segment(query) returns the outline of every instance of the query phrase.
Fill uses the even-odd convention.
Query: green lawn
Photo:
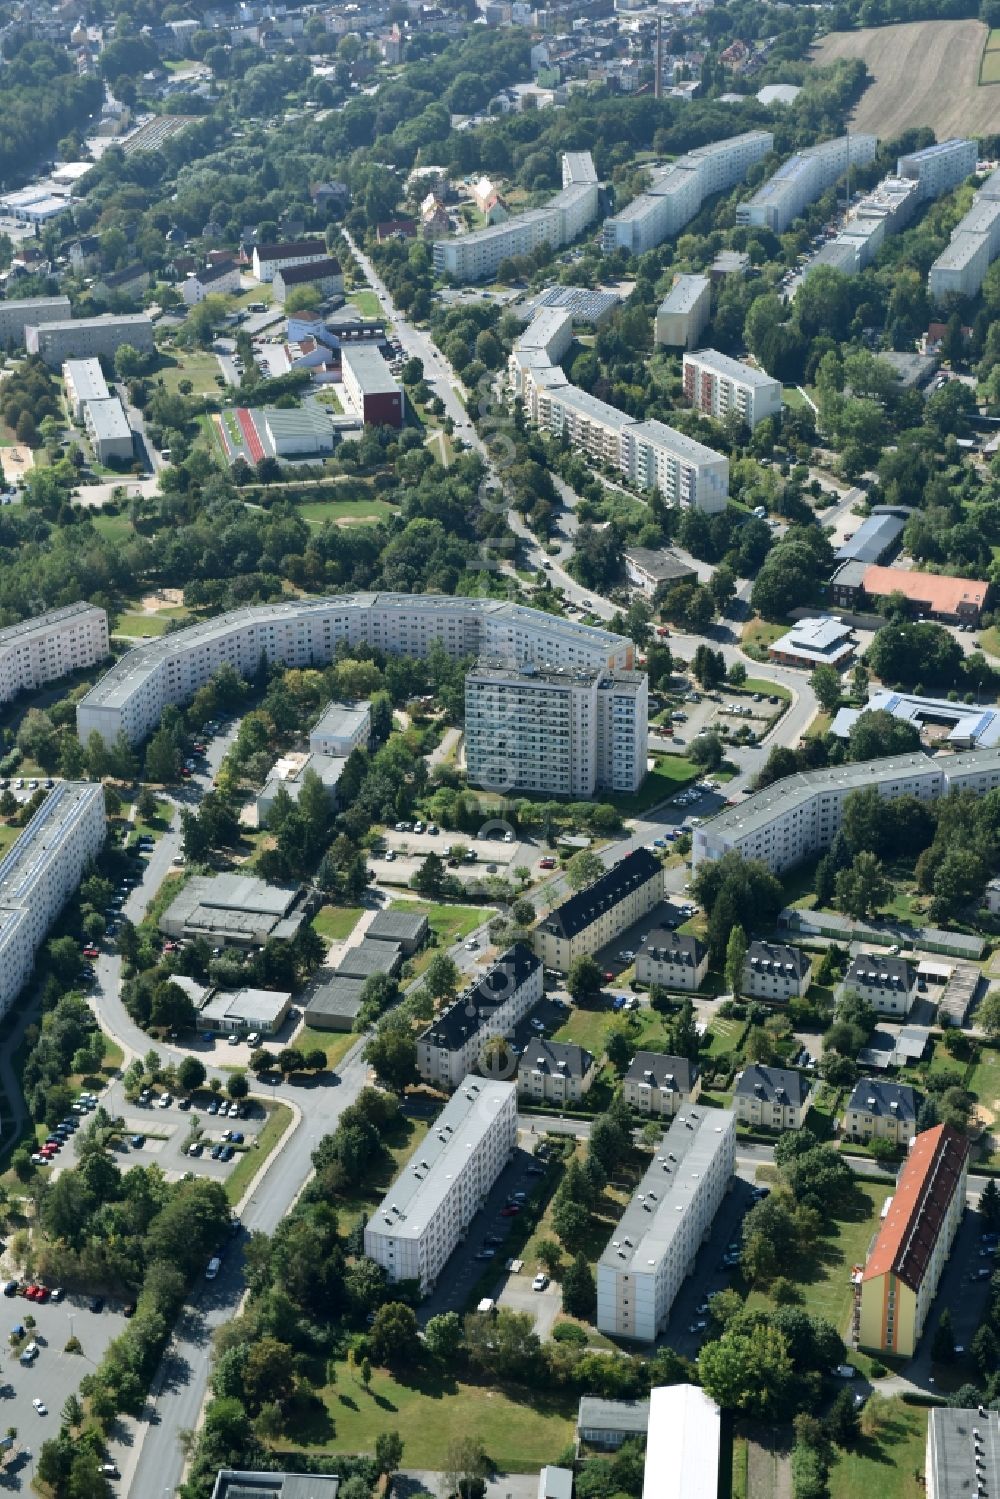
[[[237,1204],[271,1152],[275,1149],[294,1118],[292,1111],[285,1103],[261,1101],[268,1116],[262,1129],[256,1137],[260,1146],[243,1151],[225,1183],[226,1196],[231,1207]]]
[[[711,1021],[707,1034],[708,1045],[706,1049],[709,1056],[720,1057],[735,1050],[738,1045],[746,1023],[736,1019],[727,1019],[717,1015]]]
[[[21,830],[17,827],[9,824],[0,824],[0,854],[4,853],[13,843]]]
[[[979,1060],[973,1069],[968,1085],[969,1091],[975,1095],[987,1118],[991,1116],[1000,1116],[1000,1051],[983,1047]],[[949,1057],[941,1046],[942,1066],[957,1067],[961,1065]]]
[[[148,636],[161,636],[167,631],[168,619],[159,615],[134,614],[126,613],[120,616],[112,631],[113,634],[127,636],[131,638],[142,638]]]
[[[355,1031],[339,1032],[319,1030],[306,1026],[299,1033],[295,1040],[295,1046],[304,1052],[318,1048],[323,1050],[326,1054],[328,1069],[335,1069],[359,1037]]]
[[[487,909],[457,905],[404,901],[390,903],[389,909],[400,909],[408,913],[421,913],[426,915],[431,931],[436,935],[436,945],[428,945],[412,961],[412,973],[417,976],[427,967],[436,949],[446,949],[465,938],[493,913]]]
[[[829,1472],[829,1499],[914,1499],[922,1499],[925,1485],[918,1478],[924,1467],[928,1413],[926,1409],[893,1401],[889,1416],[878,1435],[870,1438],[862,1437],[856,1450],[850,1451],[834,1448],[836,1458]]]
[[[795,385],[784,385],[782,392],[782,399],[784,403],[792,409],[809,409],[805,400],[801,393]]]
[[[702,769],[681,755],[662,755],[653,757],[653,765],[639,791],[633,794],[607,794],[603,799],[612,804],[624,816],[638,815],[659,804],[694,781],[702,774]]]
[[[751,695],[756,692],[766,696],[775,696],[788,703],[792,700],[792,693],[790,689],[766,679],[747,678],[741,689],[736,690],[736,695]]]
[[[376,294],[370,290],[364,289],[353,291],[349,294],[348,301],[356,307],[361,317],[368,318],[380,318],[384,315],[383,310]]]
[[[772,623],[757,618],[745,627],[742,634],[742,644],[747,653],[757,659],[764,660],[767,656],[767,647],[787,631],[790,623]]]
[[[404,1441],[406,1466],[437,1468],[457,1435],[474,1433],[499,1471],[534,1472],[573,1442],[578,1397],[549,1389],[509,1391],[462,1383],[437,1371],[417,1371],[405,1385],[381,1369],[375,1370],[367,1391],[357,1371],[342,1363],[337,1370],[337,1383],[320,1390],[324,1410],[293,1411],[281,1446],[336,1452],[373,1453],[377,1434],[392,1427]]]
[[[215,377],[221,374],[217,357],[208,351],[179,351],[176,355],[172,353],[162,353],[160,363],[155,373],[156,378],[162,379],[165,388],[172,394],[178,393],[180,382],[187,380],[192,381],[193,395],[215,395],[221,392]]]
[[[370,1216],[392,1184],[418,1149],[429,1131],[431,1120],[423,1118],[414,1119],[401,1116],[396,1125],[382,1136],[387,1151],[369,1172],[364,1183],[353,1194],[343,1193],[338,1196],[336,1206],[339,1219],[346,1232],[363,1214]]]
[[[334,500],[307,501],[297,507],[297,513],[307,522],[318,526],[343,521],[372,520],[382,520],[393,514],[395,507],[383,500],[368,499],[338,501]]]
[[[95,529],[108,540],[117,543],[128,541],[134,536],[134,531],[130,520],[127,515],[97,514],[89,517]]]
[[[326,905],[320,909],[313,920],[313,925],[318,934],[328,941],[343,941],[350,935],[362,913],[361,908],[353,907],[342,908]]]
[[[596,1002],[593,1006],[581,1007],[574,1004],[566,1021],[553,1034],[553,1039],[562,1043],[574,1043],[584,1047],[599,1057],[603,1052],[605,1035],[611,1022],[618,1019],[607,1006]]]
[[[851,1311],[853,1291],[850,1279],[851,1266],[865,1263],[870,1240],[878,1228],[880,1211],[887,1196],[891,1195],[891,1183],[882,1186],[858,1182],[858,1210],[851,1216],[835,1219],[831,1216],[826,1219],[816,1266],[811,1279],[802,1273],[795,1276],[802,1295],[802,1308],[809,1313],[827,1319],[840,1332],[846,1331]],[[765,1293],[755,1291],[748,1298],[748,1305],[770,1305]]]

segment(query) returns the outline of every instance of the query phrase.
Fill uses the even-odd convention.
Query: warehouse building
[[[286,460],[317,457],[332,452],[335,444],[333,425],[326,413],[314,409],[266,407],[257,414],[276,458]]]
[[[104,794],[101,784],[65,781],[52,790],[0,860],[0,1016],[6,1016],[32,974],[37,953],[64,906],[74,894],[85,871],[96,858],[104,842],[106,826]]]
[[[834,554],[837,564],[857,562],[867,565],[877,565],[885,563],[898,550],[907,521],[912,511],[906,507],[876,506],[849,539],[844,541]]]
[[[361,942],[345,950],[337,967],[338,976],[364,980],[374,975],[396,976],[402,966],[403,957],[400,945],[386,940],[370,940],[364,937]]]
[[[466,1076],[363,1230],[365,1254],[385,1268],[390,1283],[417,1279],[424,1294],[432,1290],[452,1253],[483,1206],[494,1183],[506,1165],[517,1143],[517,1096],[514,1084]]]
[[[615,864],[590,885],[570,896],[539,922],[534,931],[534,945],[545,967],[566,974],[577,957],[593,954],[651,911],[661,902],[663,891],[663,867],[659,859],[644,848],[638,848]]]
[[[235,991],[219,990],[210,995],[196,1016],[196,1028],[202,1032],[241,1036],[256,1033],[263,1037],[271,1037],[278,1031],[290,1013],[292,993],[245,987]]]
[[[642,1499],[717,1499],[720,1490],[721,1408],[699,1387],[686,1382],[673,1385],[654,1387],[651,1392]]]
[[[735,1158],[736,1115],[731,1111],[691,1106],[677,1114],[600,1258],[597,1269],[597,1328],[606,1335],[651,1345],[666,1325],[679,1288],[693,1267],[698,1252],[732,1180]]]
[[[104,659],[109,653],[108,621],[105,609],[80,601],[74,604],[50,611],[0,630],[0,703],[9,702],[21,692],[31,691],[78,670],[88,669]]]
[[[343,389],[351,410],[367,425],[402,428],[405,411],[405,396],[378,349],[373,346],[360,345],[356,347],[344,346],[341,351]]]
[[[897,1181],[893,1195],[855,1291],[855,1326],[858,1345],[864,1349],[903,1358],[912,1357],[920,1340],[965,1209],[969,1150],[968,1139],[946,1123],[917,1134]]]
[[[302,887],[273,885],[246,874],[226,873],[212,876],[195,876],[187,882],[160,918],[159,929],[168,937],[185,939],[203,937],[217,944],[240,946],[263,946],[269,938],[292,940],[310,911]]]
[[[319,1030],[338,1032],[345,1032],[354,1030],[361,1008],[365,980],[343,976],[324,971],[314,979],[304,1005],[304,1018],[308,1027]]]
[[[399,945],[405,959],[413,956],[427,941],[430,929],[427,916],[420,910],[411,911],[401,902],[380,910],[366,929],[365,936],[368,940],[386,941]]]

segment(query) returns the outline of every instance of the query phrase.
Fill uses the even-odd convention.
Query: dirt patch
[[[16,446],[0,448],[0,465],[3,471],[4,478],[10,483],[20,480],[34,465],[34,456],[32,450],[22,444]]]
[[[813,60],[821,66],[852,57],[862,59],[874,81],[864,92],[851,120],[857,128],[889,140],[915,125],[931,126],[938,140],[960,135],[985,135],[995,131],[1000,110],[1000,86],[980,86],[977,79],[988,27],[976,20],[915,22],[828,35],[813,50]]]
[[[142,597],[140,601],[140,606],[143,612],[154,613],[164,608],[183,606],[183,590],[167,587]]]

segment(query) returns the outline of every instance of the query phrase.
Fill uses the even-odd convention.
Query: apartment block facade
[[[969,1141],[947,1123],[917,1134],[898,1177],[890,1205],[869,1253],[855,1298],[855,1326],[858,1345],[866,1350],[905,1358],[913,1355],[923,1331],[966,1206]]]
[[[708,950],[698,938],[692,935],[680,934],[668,928],[656,928],[644,939],[635,959],[635,980],[639,984],[693,993],[699,989],[707,973],[708,965]]]
[[[74,671],[91,668],[110,653],[107,614],[102,608],[81,601],[75,604],[51,611],[0,630],[0,702],[9,702],[21,692],[35,690]]]
[[[321,238],[301,241],[255,246],[253,251],[252,262],[253,275],[263,284],[271,283],[277,271],[327,261],[329,254],[325,243]]]
[[[390,1283],[417,1279],[424,1294],[432,1290],[455,1247],[462,1239],[510,1157],[517,1140],[517,1092],[514,1083],[487,1080],[468,1075],[438,1117],[412,1159],[397,1178],[366,1225],[364,1235],[364,1253],[386,1270]]]
[[[690,1271],[732,1179],[735,1159],[736,1114],[731,1111],[691,1106],[677,1114],[597,1264],[597,1328],[606,1335],[651,1345],[665,1326],[681,1284]]]
[[[682,376],[684,393],[694,408],[722,422],[733,415],[752,431],[763,421],[772,417],[780,417],[782,401],[782,384],[758,369],[711,349],[684,354]]]
[[[647,1116],[673,1118],[683,1108],[697,1099],[701,1089],[701,1082],[696,1065],[687,1058],[639,1050],[632,1060],[623,1080],[623,1096],[626,1103]]]
[[[843,1124],[845,1137],[867,1143],[876,1137],[896,1145],[907,1145],[916,1134],[917,1096],[913,1088],[887,1079],[863,1077],[856,1083],[845,1109]]]
[[[810,1101],[809,1085],[800,1072],[753,1063],[746,1066],[737,1076],[733,1097],[733,1104],[740,1121],[752,1127],[776,1131],[799,1128],[808,1109]]]
[[[67,295],[43,298],[13,299],[0,301],[0,349],[11,351],[24,347],[26,327],[68,320],[71,316],[71,303]]]
[[[329,664],[340,643],[369,645],[388,654],[424,658],[437,643],[455,660],[480,654],[550,667],[632,669],[634,654],[633,642],[606,629],[588,626],[516,604],[485,599],[426,594],[371,593],[321,598],[306,598],[234,610],[128,651],[77,706],[77,732],[83,742],[96,730],[111,745],[121,731],[137,744],[156,728],[165,705],[187,703],[224,663],[246,676],[254,674],[261,659],[301,667]]]
[[[558,1107],[577,1104],[587,1095],[596,1074],[596,1059],[591,1052],[574,1043],[563,1043],[541,1039],[528,1041],[519,1059],[517,1077],[518,1094],[530,1102]]]
[[[422,1079],[433,1086],[455,1090],[466,1076],[481,1070],[489,1075],[494,1060],[487,1055],[486,1066],[481,1066],[488,1043],[495,1038],[513,1038],[516,1027],[537,1007],[544,995],[542,963],[525,943],[515,943],[484,974],[433,1019],[417,1039],[417,1069]]]
[[[119,348],[127,344],[143,354],[155,353],[152,322],[146,314],[109,314],[90,318],[74,319],[25,326],[25,342],[28,353],[37,355],[52,368],[59,368],[68,360],[98,358],[112,359]]]
[[[932,265],[928,274],[928,287],[931,299],[939,305],[949,296],[973,297],[978,293],[988,267],[1000,254],[1000,170],[997,170],[975,195],[970,209],[952,230],[950,243]]]
[[[878,144],[875,136],[860,133],[831,140],[795,153],[785,162],[752,197],[736,207],[737,225],[766,227],[779,234],[784,232],[807,205],[813,202],[847,172],[849,167],[868,164],[874,159]]]
[[[640,847],[616,863],[590,885],[570,896],[537,924],[534,930],[534,946],[545,967],[565,974],[577,957],[594,953],[647,914],[661,901],[663,890],[663,865],[647,850]]]
[[[35,956],[65,904],[75,892],[83,873],[103,846],[106,825],[103,787],[99,783],[67,782],[60,783],[48,796],[0,861],[0,1016],[6,1015],[33,972]]]
[[[918,982],[916,969],[906,959],[869,952],[860,952],[852,959],[843,981],[843,990],[855,992],[871,1004],[877,1014],[906,1018],[918,996]]]
[[[521,790],[586,799],[602,788],[625,792],[637,790],[645,775],[648,726],[648,679],[641,672],[603,671],[591,668],[548,669],[482,658],[465,678],[465,745],[469,783],[488,790]]]
[[[785,1003],[806,993],[811,979],[811,959],[803,950],[789,945],[755,940],[749,945],[743,971],[743,994],[748,997],[780,1003]]]
[[[919,182],[921,199],[927,200],[936,198],[956,187],[975,171],[978,157],[978,144],[974,139],[952,138],[926,148],[900,157],[897,163],[897,175],[902,178],[909,178]]]
[[[659,306],[655,316],[654,341],[657,346],[678,347],[690,350],[700,339],[711,313],[711,282],[708,276],[690,274],[677,276],[672,287]]]

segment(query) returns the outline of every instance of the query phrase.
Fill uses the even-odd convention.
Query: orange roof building
[[[969,1148],[965,1137],[946,1123],[917,1135],[902,1169],[880,1229],[871,1248],[861,1280],[858,1343],[863,1348],[904,1357],[912,1356],[920,1339],[965,1207]]]
[[[905,595],[916,611],[951,621],[977,623],[986,601],[989,585],[986,581],[968,579],[873,565],[865,570],[862,585],[864,593],[873,598],[884,598],[894,593]]]

